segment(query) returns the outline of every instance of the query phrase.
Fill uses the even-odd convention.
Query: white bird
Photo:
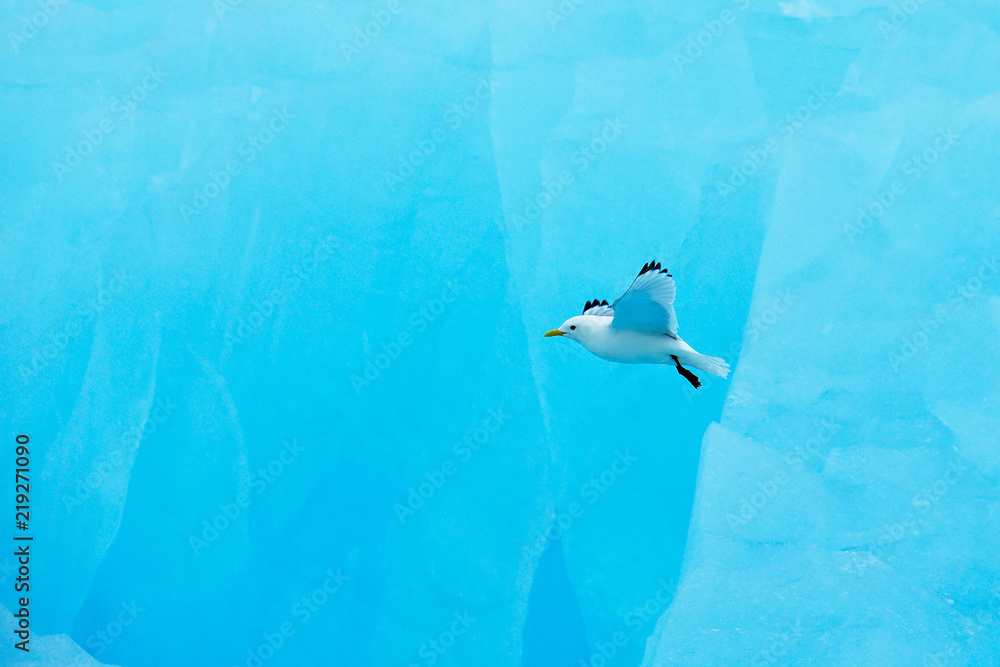
[[[587,301],[582,315],[571,318],[558,328],[545,333],[544,337],[564,336],[576,341],[593,354],[608,361],[624,363],[674,364],[679,373],[696,388],[701,386],[699,378],[683,366],[686,365],[725,378],[731,369],[725,360],[700,354],[677,335],[677,323],[673,307],[675,286],[672,275],[658,263],[654,261],[645,264],[627,291],[609,306],[607,301]]]

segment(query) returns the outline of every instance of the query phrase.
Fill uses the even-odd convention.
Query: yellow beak
[[[557,329],[549,331],[543,335],[543,337],[564,336],[564,332],[561,331]]]

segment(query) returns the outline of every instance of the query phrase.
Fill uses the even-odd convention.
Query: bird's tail
[[[727,377],[730,371],[730,367],[724,359],[695,353],[688,353],[681,359],[682,363],[723,378]]]

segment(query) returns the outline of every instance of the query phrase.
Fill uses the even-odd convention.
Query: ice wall
[[[690,11],[676,6],[566,6],[554,16],[533,3],[505,2],[493,30],[495,92],[491,124],[508,238],[508,261],[518,291],[543,408],[556,464],[557,486],[551,493],[554,535],[561,553],[549,553],[553,540],[536,537],[528,547],[545,559],[537,570],[531,610],[569,608],[570,613],[530,614],[525,632],[524,665],[575,665],[596,661],[624,665],[639,663],[645,639],[673,591],[683,553],[701,438],[708,423],[720,416],[726,383],[706,380],[706,389],[697,394],[664,368],[614,366],[591,356],[570,342],[539,338],[540,334],[581,311],[580,298],[617,298],[635,277],[634,257],[655,257],[673,270],[678,286],[677,309],[681,334],[699,349],[737,361],[760,249],[767,196],[772,184],[765,168],[757,179],[723,198],[713,185],[757,123],[763,123],[750,69],[740,64],[742,43],[721,43],[715,58],[735,64],[714,82],[674,65],[669,47],[690,31]],[[626,450],[636,459],[623,475],[604,475],[612,483],[593,495],[593,481],[611,469],[617,453]],[[574,624],[579,605],[579,629],[570,640],[561,628]],[[606,646],[620,637],[609,659]],[[625,25],[642,25],[642,29],[618,30]],[[549,561],[563,561],[565,572]]]
[[[486,7],[439,5],[392,11],[382,36],[355,43],[354,29],[387,15],[386,5],[185,3],[61,3],[44,30],[2,57],[3,112],[13,130],[3,135],[4,260],[3,369],[20,383],[2,388],[5,430],[29,429],[38,449],[36,633],[66,633],[82,644],[133,601],[142,611],[101,657],[123,664],[315,664],[423,664],[429,659],[467,665],[475,656],[494,656],[498,664],[517,664],[534,563],[521,556],[531,529],[547,521],[542,499],[551,468],[518,300],[511,290],[489,125],[490,42]],[[38,6],[25,2],[5,6],[3,32],[16,31]],[[471,94],[482,107],[455,127],[445,111]],[[426,146],[430,157],[416,169],[399,170],[412,151]]]
[[[706,180],[747,134],[745,107],[734,97],[719,106],[721,91],[753,89],[747,67],[709,88],[674,67],[665,47],[689,28],[672,7],[582,10],[565,25],[527,4],[378,5],[183,3],[63,3],[34,30],[23,27],[36,5],[15,2],[2,27],[22,37],[4,57],[5,109],[14,131],[1,139],[12,171],[3,179],[5,255],[4,367],[21,385],[4,391],[8,429],[30,426],[40,448],[39,530],[50,546],[38,554],[38,631],[67,632],[83,643],[130,603],[143,610],[106,654],[126,665],[152,659],[233,663],[308,664],[333,658],[352,664],[467,664],[471,657],[505,665],[568,662],[589,658],[646,600],[670,596],[683,550],[701,434],[721,410],[724,384],[695,396],[674,374],[659,368],[619,369],[539,337],[595,295],[615,299],[643,263],[655,257],[676,271],[682,332],[698,348],[736,360],[762,237],[766,176],[723,200]],[[635,663],[655,615],[645,610],[616,661]],[[572,527],[549,533],[576,502],[587,505]],[[544,191],[552,198],[537,215],[521,205]],[[610,19],[620,27],[593,44],[596,26]],[[637,42],[625,28],[638,20],[649,28]],[[559,639],[546,629],[557,622],[568,627]]]
[[[827,88],[836,95],[782,149],[745,343],[720,425],[713,425],[704,437],[690,536],[677,595],[647,645],[644,665],[788,664],[995,665],[1000,636],[1000,566],[997,537],[1000,389],[991,370],[998,366],[1000,199],[994,186],[999,122],[996,79],[980,65],[1000,50],[995,20],[971,4],[924,4],[912,15],[879,6],[839,18],[748,15],[739,26],[759,82],[774,80],[794,57],[812,71],[839,56],[849,60],[842,81]]]
[[[988,665],[995,577],[993,538],[960,527],[995,524],[996,288],[989,270],[996,247],[996,32],[990,4],[923,5],[913,14],[861,3],[733,3],[321,2],[38,2],[15,0],[0,14],[0,105],[9,130],[0,134],[1,359],[0,420],[6,433],[29,429],[38,448],[36,631],[70,636],[81,648],[129,608],[135,617],[95,658],[131,667],[148,664],[595,665],[679,662],[760,661],[788,635],[786,656],[845,662],[955,654]],[[614,299],[653,257],[675,273],[680,333],[700,351],[729,358],[737,374],[695,393],[669,368],[611,366],[568,342],[540,338],[594,297]],[[778,473],[786,480],[745,525],[728,518]]]

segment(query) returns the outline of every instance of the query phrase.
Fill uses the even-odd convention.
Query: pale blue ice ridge
[[[1000,176],[1000,27],[994,2],[790,0],[786,2],[430,2],[9,0],[0,11],[0,272],[1,437],[29,432],[33,445],[32,655],[12,649],[15,563],[0,554],[0,660],[6,665],[299,667],[305,665],[572,667],[691,665],[992,665],[1000,661],[999,451]],[[568,341],[540,337],[595,298],[614,300],[652,258],[675,275],[680,334],[702,353],[727,358],[735,373],[695,391],[670,368],[608,365]]]

